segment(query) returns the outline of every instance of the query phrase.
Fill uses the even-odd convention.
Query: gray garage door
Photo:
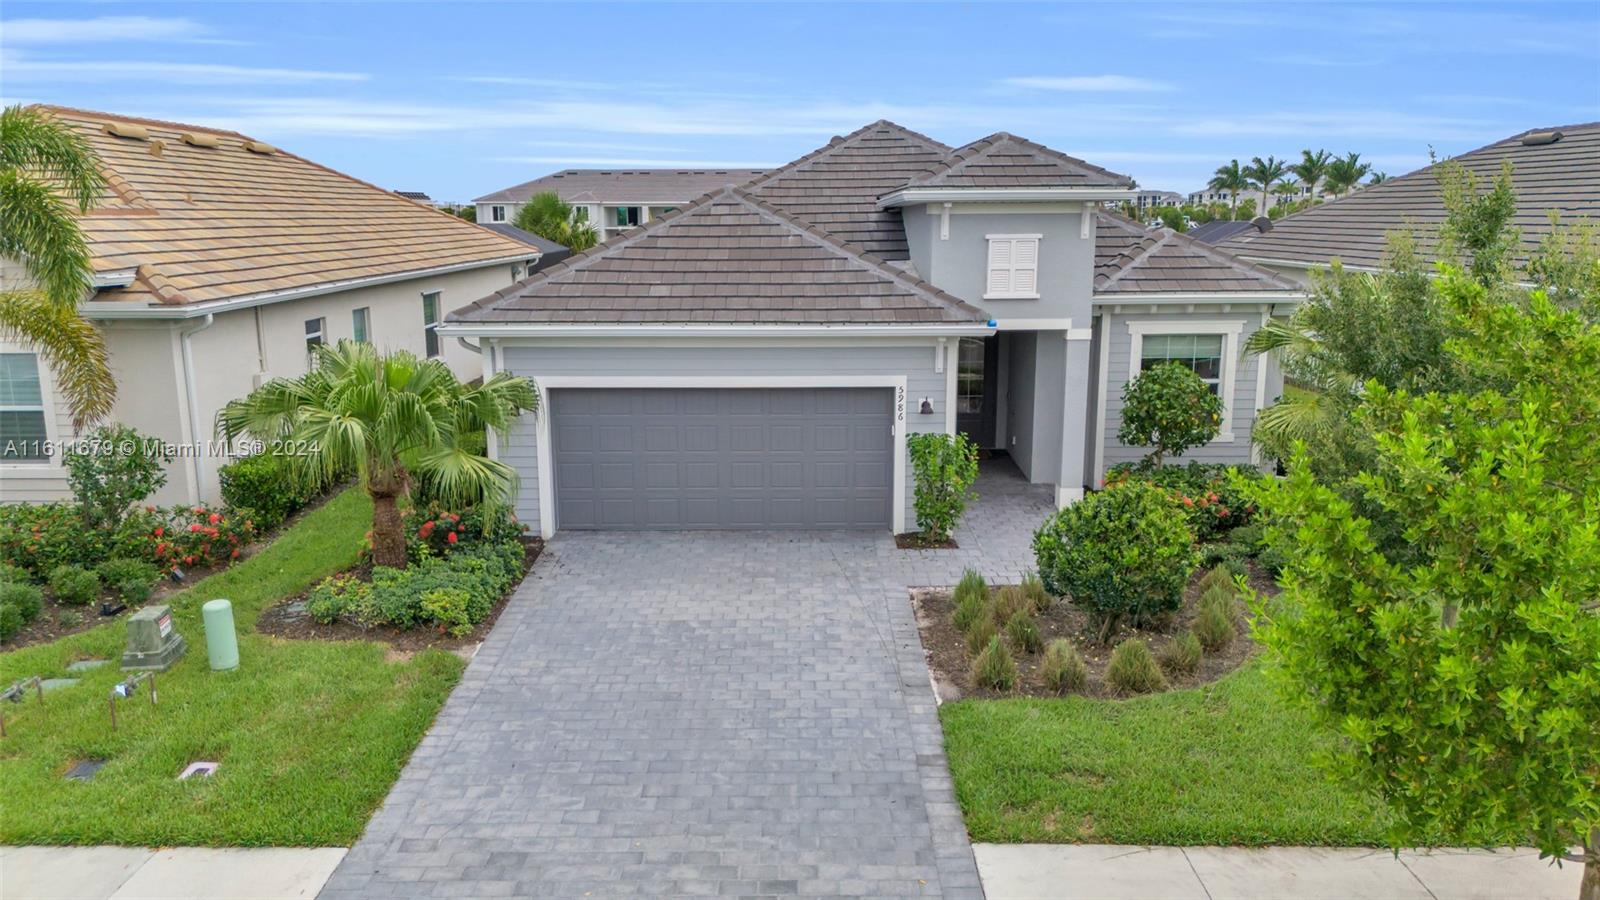
[[[889,528],[892,497],[892,390],[884,389],[553,389],[550,396],[558,529]]]

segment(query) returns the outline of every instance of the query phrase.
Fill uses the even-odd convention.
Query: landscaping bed
[[[908,550],[955,549],[959,547],[953,537],[941,540],[942,539],[933,538],[922,532],[907,532],[894,534],[897,549]]]

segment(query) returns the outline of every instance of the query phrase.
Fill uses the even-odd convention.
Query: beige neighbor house
[[[218,499],[218,468],[227,457],[208,447],[218,409],[274,376],[297,376],[307,371],[311,346],[346,337],[444,359],[462,377],[477,377],[483,365],[471,348],[434,330],[450,310],[521,280],[538,258],[537,249],[234,132],[71,109],[44,107],[87,137],[103,161],[110,190],[80,222],[93,255],[94,289],[82,304],[82,314],[101,325],[110,349],[119,391],[112,419],[182,448],[155,503],[179,503]],[[57,396],[51,371],[27,345],[0,343],[0,473],[0,501],[49,501],[70,496],[58,444],[74,437],[70,414]],[[22,270],[13,261],[0,268],[0,276],[15,287]]]
[[[476,198],[477,222],[488,225],[513,222],[522,205],[539,193],[554,192],[582,217],[595,224],[603,241],[662,217],[706,193],[727,185],[746,182],[762,174],[762,169],[647,169],[613,170],[568,169]]]

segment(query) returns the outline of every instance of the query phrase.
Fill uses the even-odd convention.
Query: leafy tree
[[[1258,156],[1253,158],[1251,164],[1243,170],[1249,180],[1261,193],[1263,208],[1268,204],[1273,193],[1273,187],[1290,172],[1285,162],[1269,155],[1265,160]]]
[[[494,508],[515,493],[516,475],[510,467],[475,450],[486,428],[503,433],[521,412],[537,409],[537,395],[532,380],[502,372],[477,385],[462,384],[442,361],[420,359],[405,350],[383,355],[369,344],[343,340],[317,349],[317,366],[297,379],[273,379],[246,397],[229,402],[218,414],[218,432],[230,441],[247,434],[281,450],[297,480],[320,488],[352,470],[373,501],[373,561],[380,566],[405,567],[407,547],[397,501],[408,493],[414,476],[426,479],[434,495],[460,507],[479,503]]]
[[[1205,444],[1217,435],[1223,411],[1222,401],[1198,375],[1186,366],[1173,362],[1155,366],[1142,372],[1124,387],[1124,407],[1118,437],[1125,445],[1153,447],[1149,460],[1158,467],[1167,455],[1178,455],[1187,449]]]
[[[520,207],[513,221],[515,226],[565,246],[576,252],[592,248],[598,241],[597,231],[580,212],[561,200],[557,192],[550,191],[536,194]]]
[[[935,542],[947,542],[964,513],[967,503],[977,495],[970,489],[978,474],[978,446],[964,434],[927,433],[911,435],[907,442],[913,468],[915,487],[914,505],[919,528],[926,538]]]
[[[1326,189],[1337,196],[1350,192],[1371,169],[1370,164],[1360,162],[1360,153],[1351,152],[1345,156],[1331,160],[1328,164],[1324,180]]]
[[[1308,149],[1302,151],[1301,161],[1288,167],[1311,191],[1313,196],[1317,195],[1319,186],[1325,177],[1332,157],[1327,150],[1319,150],[1314,153]]]
[[[78,304],[90,293],[93,273],[89,251],[75,218],[97,203],[106,185],[97,155],[82,136],[40,109],[12,106],[0,111],[0,255],[19,262],[33,286],[0,291],[0,335],[36,347],[52,370],[57,385],[78,426],[101,419],[112,411],[116,390],[103,337],[96,327],[78,314]]]
[[[1442,259],[1447,259],[1467,268],[1474,279],[1486,287],[1510,281],[1514,257],[1519,246],[1518,234],[1511,224],[1516,212],[1516,201],[1509,160],[1505,163],[1486,191],[1479,192],[1477,176],[1456,162],[1447,160],[1435,167],[1443,201],[1450,214],[1440,226],[1438,255]]]
[[[1181,233],[1187,231],[1188,226],[1183,209],[1176,207],[1159,207],[1154,210],[1155,217],[1161,222],[1162,226]]]
[[[1384,799],[1395,815],[1389,838],[1396,846],[1416,845],[1440,835],[1468,844],[1534,843],[1542,854],[1586,864],[1581,897],[1600,897],[1600,572],[1600,391],[1600,328],[1536,292],[1514,304],[1455,268],[1448,268],[1437,287],[1458,328],[1446,349],[1473,376],[1471,389],[1420,395],[1371,382],[1354,421],[1374,435],[1372,460],[1356,481],[1367,505],[1404,522],[1404,536],[1416,549],[1401,561],[1382,552],[1371,521],[1345,495],[1316,479],[1303,452],[1296,454],[1286,483],[1264,482],[1260,497],[1271,543],[1291,548],[1279,601],[1255,600],[1256,628],[1289,695],[1340,736],[1335,771]]]
[[[1369,186],[1378,185],[1388,180],[1390,176],[1380,171],[1376,171],[1371,173],[1367,183]]]
[[[1248,221],[1254,219],[1257,214],[1256,200],[1253,198],[1246,198],[1238,203],[1233,211],[1231,218],[1236,221]]]
[[[70,486],[87,524],[92,528],[117,529],[130,506],[145,499],[167,483],[164,467],[174,457],[160,441],[145,436],[126,426],[98,428],[63,455]]]
[[[1236,207],[1240,198],[1240,194],[1249,186],[1249,179],[1237,159],[1232,159],[1228,165],[1219,166],[1208,183],[1210,189],[1216,191],[1228,191],[1230,195],[1230,207]]]

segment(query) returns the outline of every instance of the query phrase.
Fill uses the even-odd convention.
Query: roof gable
[[[544,270],[533,277],[451,314],[449,321],[478,323],[619,324],[916,325],[982,323],[987,314],[817,227],[801,221],[750,192],[732,187],[707,195],[691,205]]]
[[[1149,230],[1121,216],[1101,212],[1096,217],[1095,295],[1116,294],[1298,292],[1301,287],[1280,275],[1237,258],[1197,240],[1165,228]]]
[[[1132,188],[1133,182],[1127,177],[1093,165],[1040,144],[1003,132],[998,132],[968,144],[956,150],[927,172],[912,179],[906,186],[968,188],[1048,187],[1101,187]]]

